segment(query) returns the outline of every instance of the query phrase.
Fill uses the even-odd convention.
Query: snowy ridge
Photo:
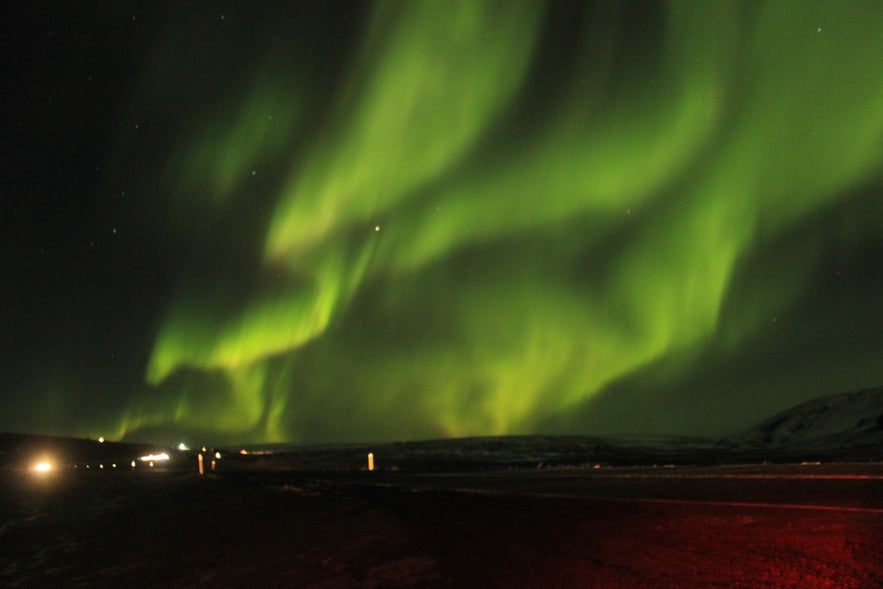
[[[784,411],[737,435],[727,438],[726,442],[740,446],[776,448],[852,448],[876,446],[883,446],[883,386],[852,393],[845,393],[822,397],[801,404]]]

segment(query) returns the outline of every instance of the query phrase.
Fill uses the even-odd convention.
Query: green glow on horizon
[[[220,201],[256,198],[243,184],[258,160],[270,158],[284,167],[279,181],[262,195],[273,203],[266,226],[246,233],[258,252],[245,296],[227,306],[221,279],[199,293],[200,275],[172,304],[157,337],[146,374],[155,394],[125,416],[120,433],[175,423],[263,440],[390,438],[522,433],[587,401],[612,383],[666,358],[682,367],[702,344],[718,336],[736,348],[758,329],[759,313],[736,321],[740,336],[719,333],[722,310],[739,264],[760,244],[841,198],[879,173],[883,157],[883,76],[880,72],[882,4],[806,1],[746,6],[739,2],[671,2],[661,45],[644,49],[659,61],[620,80],[614,74],[616,15],[577,54],[566,84],[551,89],[540,118],[522,102],[538,61],[544,21],[539,2],[380,2],[332,109],[307,150],[294,150],[291,138],[309,117],[294,82],[282,78],[275,62],[233,116],[179,144],[172,169],[182,185],[209,183]],[[774,304],[787,304],[802,286],[800,275],[769,286]],[[266,125],[270,111],[280,124]],[[811,262],[794,271],[809,273]]]

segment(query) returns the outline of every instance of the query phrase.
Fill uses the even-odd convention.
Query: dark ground
[[[866,589],[883,584],[883,462],[794,463],[739,465],[732,462],[788,456],[751,456],[699,441],[673,440],[530,437],[468,439],[368,446],[344,445],[225,455],[214,472],[209,467],[214,448],[204,452],[207,475],[197,474],[197,453],[166,450],[172,458],[151,468],[137,456],[163,451],[153,446],[0,434],[0,587],[296,587],[331,588],[428,587],[572,588],[828,587]],[[49,474],[32,471],[34,461],[50,457],[56,466]],[[365,458],[373,448],[379,471],[367,472]]]
[[[201,478],[194,467],[186,470],[59,470],[44,476],[22,470],[3,470],[0,507],[0,587],[295,587],[328,588],[436,587],[576,588],[827,587],[864,589],[883,586],[883,463],[682,467],[540,468],[457,473],[274,470],[253,468],[255,463],[230,461]]]

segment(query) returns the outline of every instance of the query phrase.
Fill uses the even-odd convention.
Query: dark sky
[[[429,2],[362,3],[120,2],[21,2],[10,7],[6,19],[5,193],[2,202],[3,323],[0,333],[0,430],[198,443],[357,441],[526,433],[665,433],[719,437],[811,397],[883,385],[883,2]]]

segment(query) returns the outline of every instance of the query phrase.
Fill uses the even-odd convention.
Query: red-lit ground
[[[137,587],[501,587],[697,588],[714,587],[883,588],[883,468],[878,464],[836,466],[522,471],[460,475],[349,472],[333,474],[230,472],[201,478],[191,473],[56,473],[53,479],[5,471],[0,519],[0,586]]]

